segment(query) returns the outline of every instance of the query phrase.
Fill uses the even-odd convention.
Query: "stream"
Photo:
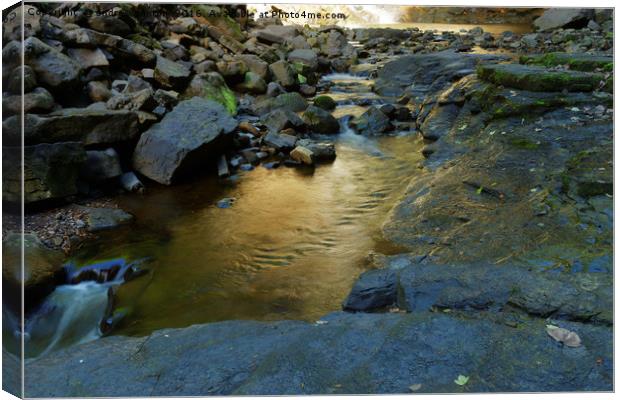
[[[330,312],[338,310],[355,280],[366,267],[365,259],[371,250],[386,254],[398,252],[397,248],[383,241],[380,228],[388,212],[400,197],[422,158],[420,151],[422,144],[414,132],[397,132],[391,136],[369,138],[356,135],[346,125],[349,116],[361,114],[368,105],[382,102],[370,89],[372,81],[356,75],[334,74],[322,78],[333,83],[328,92],[339,104],[333,115],[341,119],[341,134],[321,139],[336,143],[337,158],[333,163],[319,165],[314,169],[277,168],[269,170],[262,165],[223,181],[209,175],[174,187],[153,186],[143,195],[122,195],[116,199],[121,208],[135,215],[135,224],[104,233],[80,249],[70,262],[78,267],[120,258],[127,262],[148,257],[148,275],[117,286],[115,309],[121,309],[127,315],[114,330],[113,334],[143,336],[159,329],[233,319],[271,320],[294,319],[313,321]],[[92,340],[99,336],[98,326],[107,304],[107,284],[85,283],[59,286],[26,324],[27,357],[36,356],[67,345]],[[235,199],[230,208],[219,208],[216,203],[223,198]]]

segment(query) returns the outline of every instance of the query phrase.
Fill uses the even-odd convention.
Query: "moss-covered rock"
[[[312,132],[326,134],[334,134],[339,133],[340,127],[338,122],[329,112],[315,106],[309,106],[303,115],[303,120],[308,126],[308,127]]]
[[[528,55],[520,57],[520,63],[525,64],[530,64],[539,65],[547,67],[551,67],[559,65],[566,65],[572,70],[591,72],[597,69],[609,72],[613,71],[613,56],[595,55],[584,53],[564,53],[556,52],[542,55]]]
[[[213,100],[223,105],[231,115],[237,115],[237,101],[235,96],[231,89],[226,84],[222,76],[216,72],[208,73],[197,75],[193,78],[183,95],[183,99],[189,99],[196,96]]]
[[[337,104],[336,103],[330,96],[324,95],[320,95],[322,96],[317,96],[314,100],[314,105],[325,110],[331,111],[331,110],[335,109]]]
[[[517,64],[490,64],[478,66],[477,71],[478,76],[485,81],[500,85],[517,89],[539,92],[560,92],[566,90],[570,92],[585,92],[600,89],[611,92],[613,85],[612,78],[606,79],[605,75],[601,73],[590,73],[578,71],[562,71],[550,70],[537,66],[529,66]]]

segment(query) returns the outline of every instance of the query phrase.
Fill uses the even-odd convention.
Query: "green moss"
[[[336,103],[330,96],[322,95],[321,96],[317,96],[314,100],[314,105],[325,110],[330,111],[336,108]]]
[[[301,84],[305,84],[307,81],[306,77],[301,74],[298,74],[297,77],[299,83]]]
[[[576,71],[565,71],[547,70],[536,67],[530,67],[514,64],[498,64],[496,65],[483,65],[478,67],[477,72],[479,77],[485,81],[508,87],[537,92],[559,92],[565,90],[573,92],[580,91],[591,91],[597,89],[601,81],[605,80],[605,75],[598,73],[587,73]],[[611,88],[609,85],[610,78],[603,89],[610,92]]]
[[[237,101],[235,96],[233,92],[227,87],[223,87],[218,91],[216,91],[211,95],[207,97],[222,104],[227,110],[233,116],[237,114]]]
[[[140,44],[151,49],[162,49],[161,44],[156,40],[149,36],[140,34],[132,34],[127,37],[127,38],[132,41],[136,43]]]
[[[566,65],[572,70],[590,72],[599,69],[606,71],[613,71],[613,61],[610,61],[611,57],[580,54],[562,53],[549,53],[541,56],[524,56],[520,57],[520,63],[525,64],[541,65],[547,67],[553,67],[559,65]]]
[[[539,147],[539,143],[537,143],[525,138],[513,138],[510,140],[510,144],[515,147],[526,150],[534,150],[538,148]]]

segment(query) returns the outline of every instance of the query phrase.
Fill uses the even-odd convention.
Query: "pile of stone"
[[[7,91],[3,93],[4,163],[4,201],[20,202],[20,178],[21,113],[24,112],[25,198],[27,204],[62,199],[81,194],[91,195],[105,189],[142,190],[141,176],[165,184],[171,184],[178,177],[219,164],[220,175],[226,175],[232,169],[280,154],[285,160],[300,135],[307,133],[333,134],[339,131],[339,124],[327,111],[307,104],[305,97],[314,97],[321,72],[346,70],[356,59],[356,50],[348,43],[345,31],[336,27],[325,27],[319,30],[283,25],[276,19],[266,19],[256,22],[230,18],[235,7],[163,5],[65,3],[32,5],[16,8],[16,18],[4,25],[3,78]],[[22,66],[21,15],[25,18],[23,48],[25,64]],[[22,84],[24,106],[21,110]],[[197,115],[211,125],[198,121]]]

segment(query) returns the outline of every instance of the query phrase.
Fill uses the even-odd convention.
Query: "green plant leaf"
[[[463,386],[468,383],[469,379],[469,376],[459,375],[456,380],[453,381],[458,385]]]
[[[476,191],[476,192],[479,196],[482,192],[483,190],[483,188],[481,185]]]

